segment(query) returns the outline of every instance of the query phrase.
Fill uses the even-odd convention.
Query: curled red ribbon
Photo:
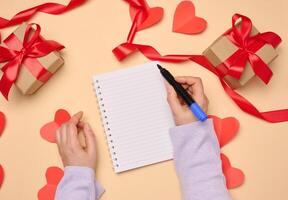
[[[19,72],[20,68],[22,67],[22,63],[28,61],[28,65],[25,65],[35,78],[44,82],[51,76],[50,72],[46,70],[43,66],[39,65],[36,60],[37,58],[45,56],[54,51],[58,51],[64,48],[64,46],[52,40],[45,40],[40,36],[41,28],[38,24],[29,24],[26,28],[23,43],[17,42],[17,38],[13,33],[6,39],[4,41],[8,47],[8,48],[0,46],[0,62],[7,62],[2,68],[3,73],[2,77],[0,81],[0,91],[4,97],[8,100],[9,91],[17,79]],[[36,30],[33,29],[32,25],[36,25]],[[35,64],[30,67],[29,63]]]
[[[151,60],[157,60],[165,62],[170,62],[177,63],[184,62],[189,60],[195,62],[210,71],[218,77],[221,84],[225,91],[239,107],[243,111],[263,120],[273,123],[288,121],[288,109],[277,110],[264,112],[259,111],[255,106],[229,86],[224,79],[225,74],[222,73],[219,69],[214,66],[202,55],[166,55],[162,56],[156,49],[149,45],[133,44],[133,39],[130,41],[131,35],[135,36],[138,29],[132,26],[137,26],[137,16],[135,16],[129,33],[127,42],[121,44],[112,50],[117,59],[120,61],[137,51],[139,51],[146,57]],[[234,75],[237,77],[241,74],[242,61],[248,58],[254,71],[263,81],[268,83],[270,79],[270,75],[269,73],[262,62],[264,62],[254,53],[265,43],[271,44],[275,48],[281,41],[280,37],[274,33],[270,32],[259,34],[254,37],[250,37],[251,28],[249,28],[252,24],[249,18],[235,13],[232,20],[233,26],[238,18],[244,19],[244,24],[239,32],[232,28],[230,32],[226,33],[227,37],[232,37],[234,42],[238,47],[242,48],[241,53],[242,53],[246,50],[245,54],[245,59],[241,59],[235,63],[235,58],[228,58],[228,62],[235,64],[241,63],[239,67],[231,68],[229,73]],[[252,46],[252,42],[256,42],[258,48]],[[129,2],[136,2],[138,0],[130,0]],[[262,67],[264,67],[264,71],[261,71]],[[134,5],[130,3],[130,7]],[[143,6],[143,13],[145,10]]]
[[[138,31],[137,27],[147,19],[148,15],[148,6],[145,0],[124,0],[137,10],[137,12],[133,20],[133,22],[128,35],[127,40],[128,43],[132,43],[136,34],[137,30]]]
[[[23,22],[28,20],[32,17],[38,12],[42,12],[44,13],[56,15],[61,14],[74,8],[77,7],[86,2],[86,0],[70,0],[70,2],[66,5],[64,5],[56,3],[46,3],[27,9],[20,12],[13,16],[10,20],[0,17],[0,28],[8,27],[11,26],[22,23]]]

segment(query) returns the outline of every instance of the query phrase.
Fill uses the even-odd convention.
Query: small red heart
[[[57,110],[54,117],[54,121],[50,122],[49,122],[43,126],[40,130],[40,134],[42,138],[49,142],[54,143],[56,142],[56,132],[59,127],[64,123],[70,120],[71,116],[70,115],[67,111],[63,109],[58,109],[60,110]]]
[[[56,192],[57,186],[61,180],[64,174],[63,170],[57,167],[49,167],[46,171],[46,178],[47,184],[38,191],[38,200],[54,200],[55,194]]]
[[[70,120],[71,118],[70,114],[65,110],[64,109],[61,109],[57,110],[55,114],[54,121],[59,125],[61,125],[66,122]]]
[[[46,124],[40,129],[40,133],[41,137],[49,142],[54,143],[56,143],[56,131],[60,126],[55,122],[50,122]]]
[[[222,153],[221,152],[222,167],[223,173],[225,177],[226,181],[226,185],[228,189],[232,189],[238,187],[244,183],[245,176],[243,172],[239,169],[231,166],[231,164],[227,156]]]
[[[46,177],[47,184],[38,191],[38,200],[54,200],[55,195],[57,187],[57,186],[61,180],[64,174],[63,170],[58,167],[49,167],[46,171],[45,175]]]
[[[4,170],[2,166],[1,165],[0,163],[0,189],[2,185],[4,180]]]
[[[159,7],[156,7],[150,8],[146,2],[145,2],[147,9],[148,13],[148,17],[147,18],[143,23],[139,24],[137,24],[138,31],[148,28],[156,24],[162,19],[164,11],[163,8]],[[130,16],[132,21],[133,21],[136,15],[139,11],[140,10],[132,6],[130,6]]]
[[[220,156],[222,163],[222,168],[223,172],[230,168],[231,166],[230,160],[228,158],[225,154],[221,153]]]
[[[225,177],[227,177],[226,180],[226,185],[228,189],[232,189],[240,186],[244,183],[245,176],[243,172],[239,169],[232,167],[228,169],[224,172]]]
[[[38,200],[54,200],[55,195],[57,187],[58,186],[52,185],[45,185],[45,186],[41,188],[38,192]]]
[[[185,1],[180,2],[175,11],[173,25],[173,32],[188,34],[195,34],[203,32],[206,28],[207,27],[207,23],[205,19],[195,16],[195,8],[194,4],[190,1],[189,0],[185,0]]]
[[[228,142],[234,138],[237,133],[239,129],[239,122],[236,118],[232,117],[228,117],[223,119],[221,119],[216,116],[214,116],[210,115],[209,117],[213,119],[214,128],[219,142],[221,147],[228,143]],[[243,172],[239,169],[231,166],[230,160],[229,159],[225,154],[221,153],[220,156],[222,164],[222,170],[226,180],[226,185],[228,189],[232,189],[238,187],[243,184],[245,177]]]
[[[4,113],[0,112],[0,136],[1,136],[4,130],[5,126],[5,117]]]
[[[222,119],[216,116],[210,115],[209,117],[213,119],[214,128],[221,148],[223,146],[225,145],[230,141],[237,135],[239,128],[239,122],[236,118],[232,117],[229,117]]]
[[[47,183],[53,185],[58,185],[58,184],[62,178],[64,174],[63,170],[57,167],[49,167],[46,171],[46,175],[45,173]]]

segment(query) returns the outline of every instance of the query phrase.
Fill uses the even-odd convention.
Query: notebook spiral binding
[[[109,120],[108,116],[107,111],[103,102],[104,100],[102,96],[101,87],[98,79],[97,79],[93,81],[95,91],[98,103],[98,107],[101,113],[101,117],[102,125],[104,129],[106,136],[106,140],[108,144],[109,148],[110,155],[112,163],[114,168],[118,168],[119,166],[118,160],[116,152],[116,148],[115,145],[113,141],[113,137],[111,133],[111,129],[109,126]]]

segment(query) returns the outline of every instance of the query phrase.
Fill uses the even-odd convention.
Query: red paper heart
[[[64,174],[63,170],[57,167],[49,167],[46,171],[46,175],[45,173],[47,183],[53,185],[58,185],[58,184],[62,178]]]
[[[0,136],[1,136],[4,130],[5,126],[5,117],[4,113],[0,112]]]
[[[38,200],[54,200],[55,195],[57,187],[58,186],[52,185],[46,185],[38,191]]]
[[[47,184],[38,191],[38,200],[54,200],[55,194],[57,187],[57,186],[61,180],[64,174],[63,170],[57,167],[49,167],[46,171],[46,175],[45,173]]]
[[[216,116],[210,115],[208,116],[213,119],[213,122],[214,128],[221,148],[223,146],[233,139],[236,135],[239,129],[239,122],[236,118],[232,117],[229,117],[222,119]],[[230,161],[228,157],[222,153],[220,155],[222,163],[222,170],[226,180],[226,185],[228,189],[232,189],[238,187],[243,184],[245,177],[243,172],[239,169],[238,168],[232,167]]]
[[[243,172],[239,169],[231,166],[231,164],[227,156],[222,153],[221,152],[222,167],[223,173],[225,177],[226,181],[226,185],[228,189],[232,189],[238,187],[244,183],[245,176]]]
[[[54,121],[59,125],[61,125],[66,122],[70,120],[71,116],[70,115],[67,111],[63,109],[58,109],[60,110],[57,110],[55,114]]]
[[[190,1],[187,0],[180,2],[175,11],[173,25],[173,32],[188,34],[196,34],[202,32],[206,29],[207,25],[207,23],[205,19],[195,16],[195,7],[193,3]]]
[[[0,189],[2,185],[4,180],[4,170],[2,166],[0,164]]]
[[[222,168],[223,172],[229,169],[231,166],[230,160],[228,158],[225,154],[221,153],[220,156],[222,163]]]
[[[163,12],[163,8],[159,7],[156,7],[150,8],[146,2],[145,2],[147,9],[148,13],[148,17],[147,18],[143,23],[139,24],[137,24],[138,31],[148,28],[156,24],[162,19],[164,11]],[[132,6],[130,6],[130,16],[132,21],[133,21],[136,15],[139,11],[140,10]]]
[[[213,119],[214,128],[221,148],[223,146],[225,145],[235,137],[239,129],[239,122],[236,118],[232,117],[229,117],[222,119],[216,116],[210,115],[209,117]]]
[[[57,110],[54,117],[54,121],[48,123],[43,126],[40,130],[40,134],[42,138],[49,142],[54,143],[56,142],[56,130],[64,123],[70,120],[71,116],[70,115],[67,111],[63,109],[58,109],[60,110]]]
[[[41,128],[40,132],[41,136],[41,137],[49,142],[54,143],[56,143],[56,131],[60,126],[55,122],[50,122],[46,124]]]
[[[231,189],[236,188],[240,186],[244,183],[245,176],[243,172],[240,169],[232,167],[230,168],[225,171],[224,170],[224,174],[226,178],[226,185],[228,189]]]

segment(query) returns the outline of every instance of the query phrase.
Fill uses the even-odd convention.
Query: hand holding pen
[[[176,125],[182,125],[197,121],[198,120],[192,112],[184,100],[178,95],[174,89],[170,84],[166,83],[167,93],[167,99],[169,104],[171,108]],[[204,90],[202,82],[200,78],[196,77],[187,76],[183,77],[176,77],[175,80],[182,85],[185,90],[189,93],[202,109],[205,112],[207,112],[209,102],[204,92]]]
[[[205,96],[203,87],[202,82],[200,78],[186,77],[182,77],[178,78],[178,82],[174,77],[168,70],[164,68],[159,64],[157,64],[157,66],[165,80],[172,86],[175,92],[175,95],[180,97],[186,104],[187,105],[186,109],[193,113],[194,116],[199,120],[203,122],[207,120],[208,116],[206,114],[206,110],[203,109],[205,98],[208,103],[207,97]],[[171,107],[171,103],[175,106],[174,109],[179,110],[176,108],[181,108],[180,103],[181,105],[181,100],[174,98],[175,102],[169,102]],[[169,88],[168,92],[173,95],[173,93]],[[198,100],[195,100],[194,96],[201,101],[202,102],[198,102]],[[182,109],[185,109],[185,105],[184,108],[182,105]]]
[[[177,126],[187,124],[194,122],[198,120],[192,112],[188,106],[181,97],[177,94],[172,86],[168,84],[166,84],[167,92],[167,99],[172,111],[175,122]],[[204,112],[207,112],[208,108],[208,104],[209,102],[205,94],[204,95],[204,90],[202,82],[200,78],[189,76],[177,77],[174,79],[183,86],[186,90],[193,98],[197,102]]]

